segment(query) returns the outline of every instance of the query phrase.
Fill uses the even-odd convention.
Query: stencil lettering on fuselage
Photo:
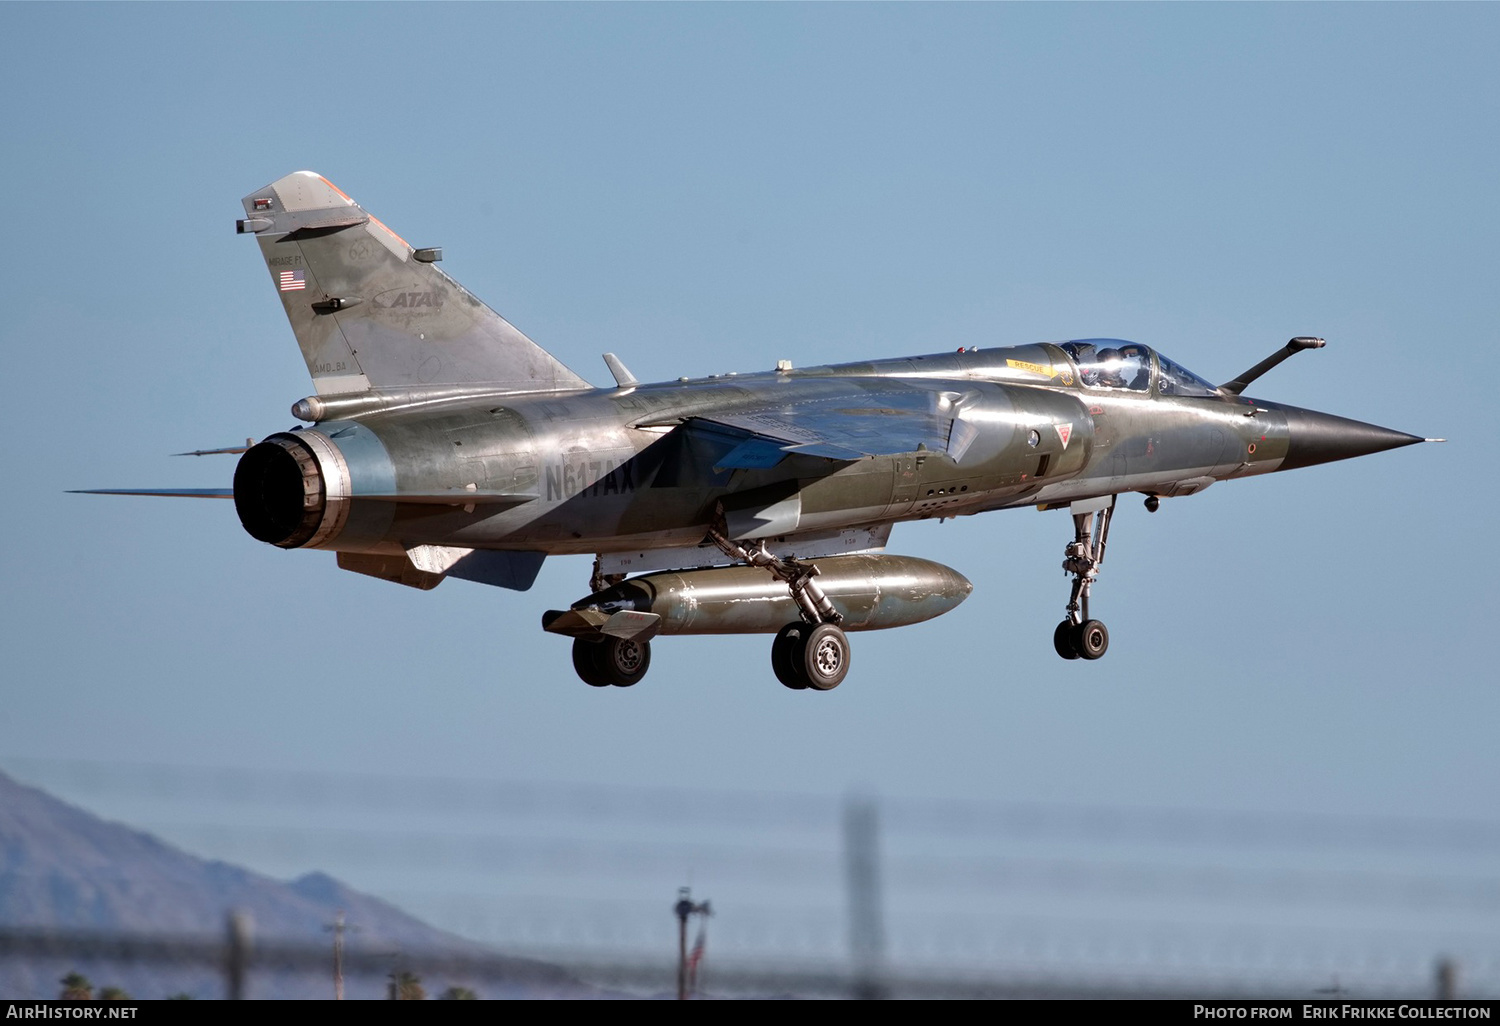
[[[550,501],[565,499],[577,496],[596,497],[635,491],[634,466],[630,461],[623,462],[613,459],[579,459],[546,466],[546,499]]]

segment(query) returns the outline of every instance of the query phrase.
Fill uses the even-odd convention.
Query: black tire
[[[1074,644],[1074,635],[1075,627],[1070,620],[1064,620],[1057,625],[1053,638],[1054,647],[1058,655],[1064,659],[1074,660],[1079,658],[1079,653]]]
[[[803,647],[809,627],[805,622],[797,621],[786,625],[778,632],[773,641],[771,651],[771,663],[776,677],[785,687],[795,690],[806,690],[809,684],[802,674]]]
[[[611,637],[593,646],[599,650],[595,658],[600,679],[607,685],[630,688],[644,677],[650,666],[651,656],[649,641],[638,641]]]
[[[602,645],[598,642],[575,637],[572,649],[572,659],[575,670],[580,678],[587,684],[593,687],[607,687],[610,682],[603,677],[599,662],[599,655]]]
[[[849,669],[851,650],[846,634],[836,625],[824,623],[813,627],[808,634],[803,648],[800,666],[808,687],[820,691],[832,690],[843,680]]]
[[[1096,620],[1088,620],[1077,627],[1073,640],[1079,655],[1086,660],[1096,660],[1106,653],[1109,642],[1109,634],[1104,624]]]

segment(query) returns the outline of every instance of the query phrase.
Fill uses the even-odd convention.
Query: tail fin
[[[237,231],[255,235],[319,394],[354,393],[372,389],[476,385],[518,391],[582,389],[591,386],[436,267],[442,251],[414,249],[323,177],[299,170],[244,198],[245,219],[237,222]]]

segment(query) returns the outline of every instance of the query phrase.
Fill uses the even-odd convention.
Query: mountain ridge
[[[371,955],[384,954],[389,973],[401,972],[411,959],[453,962],[456,978],[424,982],[430,991],[460,985],[486,996],[591,996],[592,990],[555,965],[504,955],[468,939],[432,927],[379,898],[364,894],[317,870],[284,882],[223,861],[198,858],[128,825],[109,822],[0,772],[0,931],[31,938],[50,935],[186,940],[198,936],[206,946],[223,944],[232,912],[251,925],[251,941],[280,949],[325,947],[329,956],[318,965],[255,966],[250,976],[248,996],[292,998],[333,997],[331,924],[340,913],[354,929],[343,940],[351,961],[369,965]],[[39,948],[32,956],[0,959],[0,997],[17,999],[56,998],[62,974],[77,970],[101,986],[119,986],[137,999],[185,993],[195,997],[219,997],[226,991],[225,975],[200,959],[196,965],[102,957],[60,958]],[[384,997],[386,973],[345,976],[349,997]],[[479,964],[486,970],[482,981],[472,975]]]

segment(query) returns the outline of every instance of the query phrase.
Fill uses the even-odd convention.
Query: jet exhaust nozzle
[[[241,457],[234,474],[234,503],[243,527],[255,539],[285,548],[316,546],[338,534],[349,514],[350,472],[338,449],[322,436],[313,432],[275,434],[248,449]]]

